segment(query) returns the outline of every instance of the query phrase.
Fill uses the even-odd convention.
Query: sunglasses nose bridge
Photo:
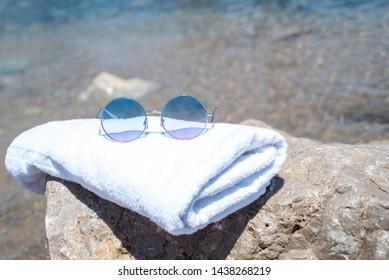
[[[162,115],[162,112],[157,110],[151,110],[146,112],[146,116],[151,116],[160,117],[160,126],[163,126],[163,122],[164,122]]]
[[[159,116],[163,113],[161,111],[155,110],[149,110],[151,111],[146,111],[146,115],[149,116]]]

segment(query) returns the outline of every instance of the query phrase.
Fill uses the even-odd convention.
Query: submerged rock
[[[47,201],[46,226],[48,257],[52,259],[389,259],[389,142],[355,145],[336,143],[325,144],[307,139],[296,138],[282,132],[290,146],[287,160],[281,172],[272,181],[265,195],[250,205],[213,224],[191,235],[172,236],[146,218],[103,199],[76,184],[55,178],[48,178],[46,193]],[[259,121],[249,120],[244,123],[256,126],[267,126]]]
[[[79,97],[81,101],[85,101],[92,97],[98,100],[103,99],[105,100],[117,97],[122,96],[130,97],[136,99],[140,98],[158,89],[159,85],[154,82],[138,78],[127,79],[122,77],[116,76],[107,72],[102,72],[93,79],[91,84],[85,91],[81,93]]]

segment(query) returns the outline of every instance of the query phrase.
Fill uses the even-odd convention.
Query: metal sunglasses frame
[[[111,139],[115,141],[119,141],[113,138],[106,132],[102,123],[103,119],[102,118],[102,113],[105,112],[110,115],[114,119],[119,119],[113,114],[105,109],[113,100],[123,98],[128,99],[135,102],[139,104],[145,113],[144,128],[142,132],[139,136],[131,140],[125,142],[130,142],[135,140],[139,138],[145,131],[148,127],[148,121],[147,116],[160,116],[160,124],[166,132],[168,134],[175,139],[182,140],[184,139],[177,138],[170,134],[168,130],[164,127],[163,111],[154,110],[150,110],[146,111],[142,105],[134,99],[127,97],[117,97],[107,103],[104,107],[100,108],[100,109],[96,115],[96,119],[97,118],[101,120],[101,126],[107,136]],[[201,104],[207,113],[207,120],[201,133],[190,139],[193,139],[199,136],[203,133],[207,126],[209,124],[214,122],[215,112],[218,108],[214,106],[214,110],[209,114],[205,106],[201,101],[194,97],[189,95],[181,95],[172,98],[168,101],[166,103],[163,108],[164,109],[168,103],[175,99],[180,97],[187,96],[193,98]]]

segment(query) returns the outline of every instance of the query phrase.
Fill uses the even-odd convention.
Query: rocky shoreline
[[[290,146],[287,160],[279,175],[274,178],[265,195],[255,202],[223,219],[191,235],[172,236],[147,219],[131,211],[104,200],[76,184],[52,177],[48,177],[46,194],[47,204],[45,224],[47,253],[49,259],[389,259],[389,142],[354,145],[338,143],[323,143],[307,139],[293,137],[281,131]],[[263,127],[268,125],[256,120],[248,120],[243,124]]]

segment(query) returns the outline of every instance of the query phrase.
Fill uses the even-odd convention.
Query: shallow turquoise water
[[[24,130],[41,123],[56,119],[94,117],[103,102],[92,98],[86,101],[80,101],[79,95],[99,72],[106,71],[128,78],[136,77],[153,81],[160,85],[160,89],[140,99],[145,108],[160,108],[170,98],[184,92],[197,96],[209,107],[218,106],[216,120],[237,123],[248,118],[260,119],[275,127],[297,136],[310,137],[327,141],[356,142],[389,139],[389,1],[311,1],[307,0],[251,1],[123,1],[54,1],[30,0],[22,1],[0,0],[0,150],[3,157],[11,140]],[[34,201],[35,197],[15,199],[15,193],[20,191],[10,179],[2,164],[0,171],[0,202],[6,214],[27,199]],[[7,233],[0,236],[0,250],[13,234],[14,224],[6,224]],[[25,251],[15,257],[29,255]],[[32,246],[34,255],[37,247]]]
[[[8,135],[9,129],[13,130],[7,140],[26,127],[52,119],[90,116],[100,104],[80,104],[77,96],[90,82],[95,75],[104,70],[126,77],[140,77],[158,82],[162,87],[155,95],[146,97],[144,102],[158,108],[166,98],[185,92],[198,96],[211,106],[219,105],[218,121],[238,122],[248,118],[261,119],[276,127],[298,136],[354,142],[388,138],[389,132],[388,94],[389,8],[388,1],[285,1],[183,1],[151,1],[144,1],[54,1],[0,1],[0,84],[2,113],[0,133]]]

